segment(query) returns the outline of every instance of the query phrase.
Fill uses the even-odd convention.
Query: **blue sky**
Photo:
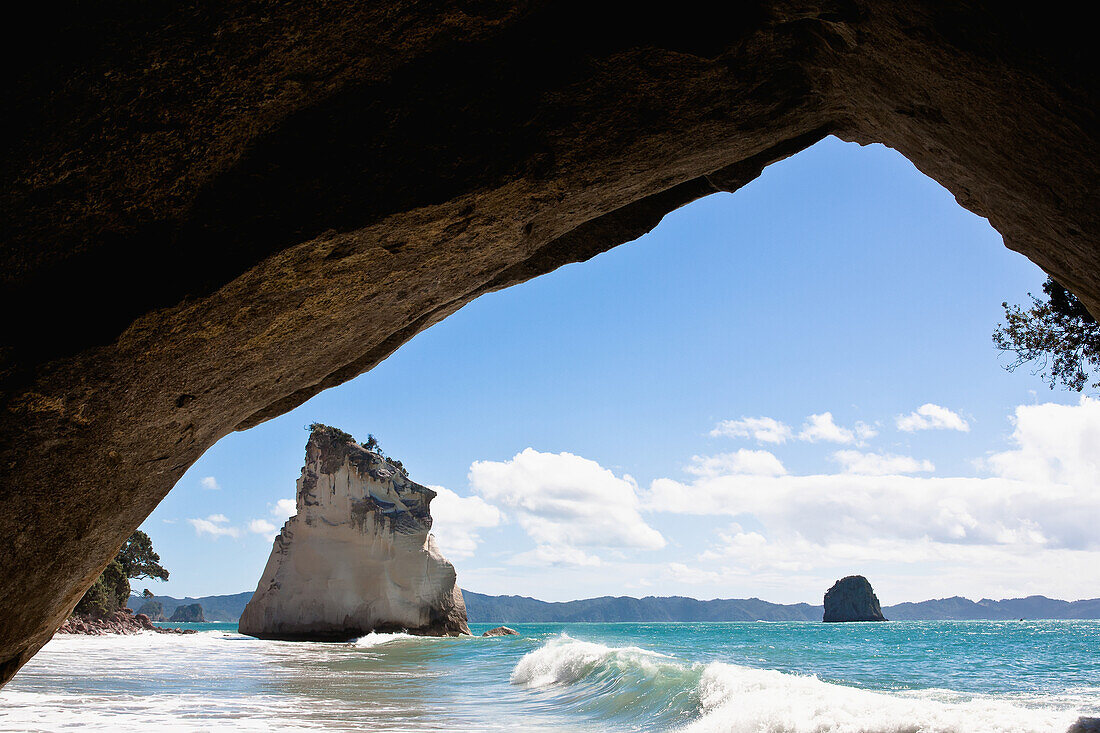
[[[281,500],[293,499],[309,423],[324,421],[362,438],[373,432],[388,453],[402,459],[414,481],[447,489],[433,506],[439,540],[467,589],[559,600],[605,594],[743,597],[816,602],[839,574],[867,573],[885,604],[954,594],[1100,596],[1100,552],[1082,521],[1092,513],[1098,467],[1081,435],[1100,437],[1097,404],[1048,387],[1025,370],[1007,374],[990,339],[1004,300],[1020,301],[1045,278],[1031,262],[1007,249],[987,221],[960,208],[950,194],[894,151],[828,139],[777,165],[735,194],[716,194],[673,213],[643,238],[506,291],[487,295],[412,340],[377,368],[258,428],[228,436],[206,452],[144,524],[172,577],[149,587],[175,596],[252,591],[267,559]],[[1046,509],[1041,497],[1055,494],[1078,513]],[[760,417],[782,427],[760,432]]]

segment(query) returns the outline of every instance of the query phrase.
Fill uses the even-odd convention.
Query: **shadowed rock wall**
[[[0,537],[0,682],[7,680],[47,639],[122,543],[203,451],[228,432],[258,424],[370,368],[408,339],[473,299],[632,240],[655,226],[667,212],[717,190],[736,190],[773,162],[827,136],[892,145],[1003,233],[1006,244],[1047,269],[1100,315],[1100,251],[1097,247],[1097,58],[1087,25],[1052,7],[1000,2],[754,2],[630,10],[604,19],[579,2],[308,4],[213,2],[41,4],[10,46],[4,100],[0,248]]]

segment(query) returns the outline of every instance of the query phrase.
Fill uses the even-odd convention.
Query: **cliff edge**
[[[856,575],[839,579],[824,595],[824,622],[886,621],[877,598],[868,580],[864,576]]]
[[[373,631],[403,631],[424,635],[469,635],[465,607],[453,565],[442,556],[430,531],[432,524],[429,506],[436,492],[410,480],[400,465],[355,443],[349,434],[328,426],[314,425],[306,449],[306,461],[297,484],[297,513],[287,521],[275,542],[268,562],[256,590],[240,618],[239,632],[260,638],[292,640],[349,640]]]

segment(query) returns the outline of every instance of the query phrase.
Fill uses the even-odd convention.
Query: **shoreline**
[[[132,635],[150,631],[162,634],[196,634],[197,630],[189,629],[157,627],[145,614],[134,615],[131,609],[126,608],[104,617],[99,617],[88,614],[78,614],[69,616],[55,632],[55,634],[76,635]]]

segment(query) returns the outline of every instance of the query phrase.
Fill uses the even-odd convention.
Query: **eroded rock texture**
[[[823,621],[827,623],[832,622],[867,622],[886,621],[879,602],[869,582],[864,576],[856,575],[840,579],[825,592]]]
[[[0,415],[0,681],[7,679],[44,643],[123,542],[203,451],[223,435],[268,419],[372,367],[409,338],[475,298],[639,237],[673,209],[717,190],[737,190],[769,164],[832,133],[846,140],[890,144],[999,229],[1008,244],[1050,271],[1100,315],[1096,46],[1089,26],[1051,8],[1005,2],[822,0],[635,6],[605,18],[580,2],[296,3],[185,0],[171,3],[40,4],[7,45],[0,237]]]
[[[457,587],[455,569],[441,554],[430,531],[432,524],[429,505],[436,492],[409,480],[403,469],[355,443],[348,434],[325,426],[314,426],[306,448],[306,461],[297,484],[296,515],[289,519],[276,539],[269,560],[255,592],[240,618],[240,633],[262,638],[346,641],[372,632],[403,631],[425,635],[470,634],[461,590]]]

